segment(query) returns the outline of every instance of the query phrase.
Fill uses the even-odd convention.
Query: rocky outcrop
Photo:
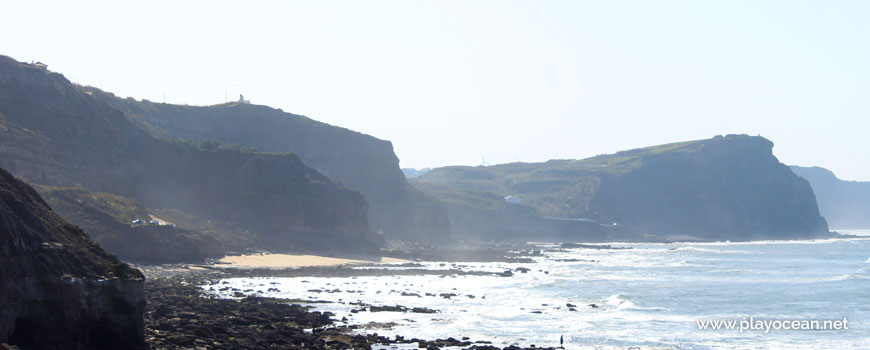
[[[842,229],[870,229],[870,182],[848,181],[837,178],[835,174],[827,169],[819,167],[807,167],[791,166],[792,170],[799,176],[809,181],[818,201],[819,209],[832,227]]]
[[[62,76],[0,56],[0,166],[31,182],[62,187],[82,187],[92,192],[106,192],[134,199],[151,208],[171,208],[212,221],[229,222],[248,236],[229,239],[251,241],[260,247],[275,250],[295,248],[341,247],[355,249],[371,246],[377,242],[370,232],[367,218],[368,204],[360,193],[343,187],[306,165],[294,153],[270,154],[198,147],[157,138],[145,131],[142,125],[131,122],[123,112],[81,87],[74,86]]]
[[[447,186],[463,190],[492,192],[502,197],[509,196],[535,209],[540,216],[568,220],[576,220],[627,228],[649,240],[669,239],[732,240],[809,238],[829,234],[825,220],[819,213],[814,194],[808,183],[778,161],[772,152],[773,143],[763,138],[729,134],[711,139],[663,145],[599,156],[582,160],[555,160],[542,163],[518,163],[484,167],[450,167],[435,169],[415,180],[420,183]]]
[[[402,173],[391,143],[377,138],[264,106],[245,104],[230,104],[201,107],[160,104],[121,98],[91,88],[90,93],[123,112],[128,118],[155,136],[168,140],[184,139],[199,143],[206,140],[223,142],[225,148],[253,147],[263,152],[294,152],[306,163],[333,180],[364,194],[370,205],[368,216],[372,231],[383,231],[388,238],[430,241],[446,240],[449,236],[449,222],[441,204],[410,186]]]
[[[78,228],[67,223],[51,211],[34,189],[0,168],[0,342],[18,346],[25,349],[144,349],[143,312],[145,304],[142,274],[119,260],[89,240],[87,235]]]

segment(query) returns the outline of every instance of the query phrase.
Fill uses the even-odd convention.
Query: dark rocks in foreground
[[[146,334],[152,349],[176,349],[197,347],[237,349],[290,348],[325,348],[328,340],[313,333],[307,333],[303,330],[317,328],[332,324],[329,313],[310,312],[305,307],[277,302],[270,299],[249,297],[240,301],[203,298],[195,286],[181,284],[166,280],[148,281],[148,306],[146,314]]]
[[[33,188],[0,168],[0,342],[28,349],[144,349],[143,322],[144,301],[143,275],[93,243],[83,231],[55,215]]]
[[[331,313],[311,312],[308,307],[290,304],[290,300],[255,297],[249,297],[239,300],[219,299],[204,297],[198,285],[218,276],[207,274],[178,275],[150,278],[146,284],[147,297],[146,328],[145,332],[150,348],[156,350],[165,349],[169,350],[194,348],[221,349],[369,349],[378,344],[416,344],[421,349],[438,349],[448,347],[459,347],[469,349],[501,350],[487,341],[471,341],[468,337],[431,340],[401,337],[389,338],[376,333],[356,334],[357,330],[373,330],[390,324],[345,325],[335,324]],[[398,305],[377,308],[371,311],[432,312],[436,310],[409,308]],[[549,348],[522,348],[510,346],[504,349],[553,349]]]

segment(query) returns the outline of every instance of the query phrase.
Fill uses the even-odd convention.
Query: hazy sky
[[[481,153],[489,163],[542,161],[553,158],[580,158],[642,146],[735,133],[760,134],[775,142],[775,154],[786,164],[826,166],[845,179],[870,181],[870,1],[398,1],[219,2],[149,1],[133,5],[122,2],[47,2],[3,1],[0,17],[0,52],[22,61],[40,60],[75,83],[97,86],[124,97],[200,105],[236,100],[240,92],[254,103],[264,104],[392,141],[403,168],[481,163]]]

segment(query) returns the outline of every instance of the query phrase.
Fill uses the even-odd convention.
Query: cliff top
[[[597,173],[614,174],[626,173],[640,166],[651,157],[685,155],[704,150],[723,150],[727,152],[760,152],[758,154],[772,154],[773,142],[759,136],[737,135],[720,136],[714,138],[665,144],[622,151],[612,154],[605,154],[578,160],[551,160],[539,163],[513,163],[488,166],[451,166],[434,169],[414,180],[420,183],[451,184],[466,188],[473,188],[501,192],[499,188],[488,185],[493,179],[500,179],[515,185],[526,182],[545,182]]]

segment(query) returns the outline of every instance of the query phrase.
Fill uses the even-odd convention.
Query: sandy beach
[[[398,262],[406,262],[406,260],[384,257],[377,260],[364,260],[337,258],[313,255],[267,254],[255,254],[232,256],[227,256],[221,259],[220,262],[226,264],[239,267],[262,268],[294,268],[318,266],[333,266],[353,264],[381,263]]]

